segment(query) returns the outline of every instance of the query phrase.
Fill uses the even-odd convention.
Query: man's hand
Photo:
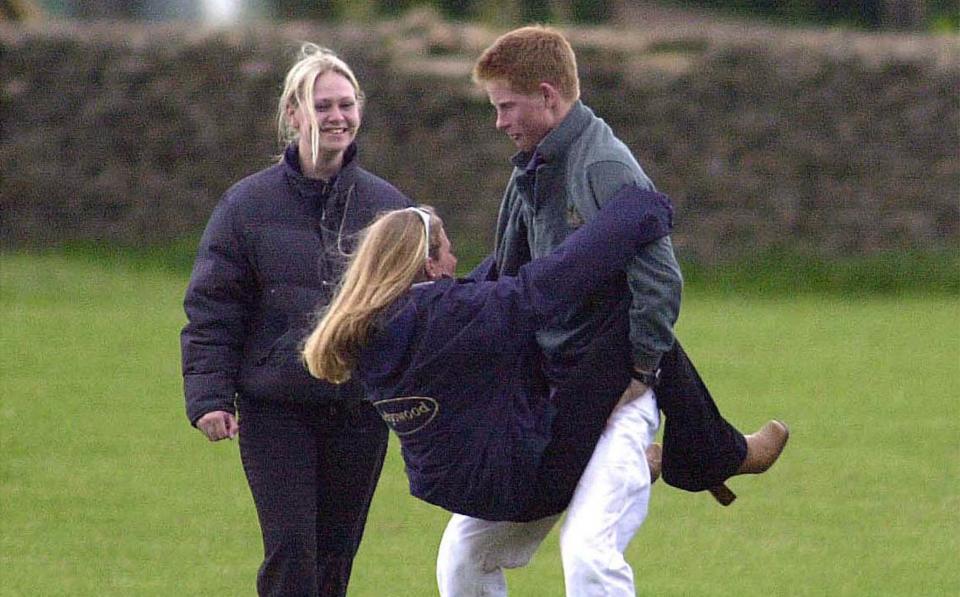
[[[640,397],[649,390],[649,386],[635,379],[631,379],[630,383],[621,396],[616,407],[619,407],[632,401]]]
[[[207,413],[197,420],[196,427],[212,442],[219,441],[223,439],[233,439],[239,433],[239,426],[235,416],[231,413],[224,411],[214,411]]]

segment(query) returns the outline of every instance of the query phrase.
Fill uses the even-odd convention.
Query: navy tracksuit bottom
[[[630,327],[625,303],[609,316],[591,343],[580,353],[576,367],[556,381],[552,400],[557,410],[552,424],[551,435],[536,482],[538,491],[517,521],[529,521],[563,511],[569,502],[610,414],[630,380],[630,346],[626,331]],[[712,397],[680,343],[676,343],[661,359],[661,380],[654,390],[659,407],[664,416],[662,475],[667,484],[689,491],[701,491],[723,482],[737,471],[746,456],[747,447],[744,435],[722,417]]]
[[[239,403],[240,451],[242,462],[255,503],[263,538],[264,559],[257,576],[257,589],[260,596],[340,597],[345,595],[354,557],[360,544],[370,503],[381,471],[387,445],[388,429],[372,406],[365,402],[347,402],[320,406],[278,402],[254,402],[241,399]]]

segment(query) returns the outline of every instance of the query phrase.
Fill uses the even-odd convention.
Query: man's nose
[[[496,116],[496,121],[495,125],[498,130],[502,130],[508,126],[508,124],[504,116],[498,112]]]

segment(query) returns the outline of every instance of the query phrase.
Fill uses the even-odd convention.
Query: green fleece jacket
[[[533,152],[516,154],[513,158],[514,169],[503,197],[498,218],[495,251],[497,270],[500,275],[515,275],[519,267],[531,259],[549,254],[572,232],[585,222],[593,219],[603,204],[627,183],[653,190],[653,185],[625,144],[614,135],[610,127],[579,100],[560,124],[545,137]],[[670,349],[674,341],[673,326],[679,314],[682,279],[669,236],[644,246],[626,270],[630,296],[630,337],[635,367],[649,371],[655,370],[663,353]],[[563,356],[595,330],[597,312],[572,307],[554,325],[539,334],[538,340],[545,352],[557,362],[563,362]],[[611,308],[611,302],[593,303],[603,308]]]

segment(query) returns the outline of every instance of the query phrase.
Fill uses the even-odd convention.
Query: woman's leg
[[[661,363],[661,378],[656,390],[660,407],[664,413],[663,477],[668,484],[689,491],[700,491],[719,485],[736,473],[746,457],[748,449],[746,437],[722,416],[708,389],[677,339],[671,350],[664,354]]]
[[[302,418],[297,410],[286,408],[279,404],[241,403],[240,408],[240,455],[257,510],[263,539],[264,557],[257,576],[257,589],[260,596],[283,595],[316,595],[318,585],[316,575],[316,439],[310,424]]]
[[[316,456],[322,464],[317,470],[317,573],[320,595],[345,596],[354,558],[362,538],[369,508],[382,468],[388,440],[388,429],[375,409],[367,402],[350,402],[334,407],[333,427],[327,429],[323,423],[317,423],[322,430]]]
[[[345,596],[353,558],[362,535],[371,496],[381,468],[386,444],[386,429],[379,417],[372,419],[342,407],[309,407],[278,402],[252,404],[240,402],[240,453],[257,510],[264,542],[264,560],[256,577],[259,595]]]
[[[624,391],[630,385],[631,351],[628,336],[628,301],[624,301],[608,318],[589,344],[583,347],[576,361],[562,376],[553,380],[554,386],[551,398],[556,410],[551,426],[551,439],[546,447],[537,477],[533,484],[537,490],[519,517],[522,520],[531,520],[563,512],[569,504],[610,416]]]
[[[558,515],[523,523],[500,521],[490,521],[454,514],[446,527],[440,544],[437,562],[437,580],[441,597],[502,597],[507,595],[507,588],[503,570],[526,566],[559,517]]]
[[[645,454],[646,449],[654,440],[659,424],[659,413],[653,392],[648,390],[644,395],[618,407],[613,412],[575,491],[567,512],[567,517],[561,529],[560,540],[567,595],[572,597],[609,596],[635,596],[633,573],[623,554],[630,541],[646,517],[651,488],[650,473]]]

